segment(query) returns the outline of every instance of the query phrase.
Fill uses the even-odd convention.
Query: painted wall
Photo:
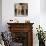
[[[40,23],[43,28],[44,31],[46,31],[46,20],[45,22],[46,18],[46,0],[40,0]]]
[[[45,14],[46,12],[46,0],[40,0],[40,8],[41,12]]]
[[[14,19],[18,19],[20,22],[24,22],[24,21],[27,17],[31,22],[36,23],[38,24],[39,22],[40,17],[39,19],[40,11],[40,0],[39,1],[37,0],[33,1],[35,0],[24,0],[26,1],[22,0],[24,1],[20,0],[19,1],[17,0],[3,0],[2,3],[2,22],[3,24],[1,25],[5,26],[4,29],[4,31],[7,30],[6,26],[7,24],[6,23],[11,19],[16,20]],[[29,13],[28,11],[28,16],[26,17],[15,17],[14,12],[14,5],[15,3],[19,3],[20,2],[27,2],[28,4],[28,9]],[[22,18],[23,18],[23,19],[22,20]]]
[[[2,31],[2,0],[0,0],[0,31]]]
[[[2,0],[2,23],[3,29],[1,30],[6,31],[8,31],[8,27],[7,22],[9,22],[9,20],[13,19],[15,21],[17,20],[15,19],[20,20],[18,21],[24,23],[26,19],[29,19],[31,23],[34,23],[33,28],[33,37],[34,35],[33,40],[33,44],[34,46],[38,46],[38,40],[36,36],[36,26],[37,28],[40,23],[42,27],[43,26],[44,29],[46,29],[45,26],[46,28],[45,24],[46,26],[46,22],[44,21],[46,18],[46,16],[41,12],[42,10],[41,11],[42,6],[40,6],[41,3],[41,5],[43,4],[39,1],[41,0]],[[23,2],[26,3],[24,2],[28,3],[28,16],[26,17],[27,16],[23,17],[16,17],[14,14],[14,4],[17,3],[21,3],[19,2]]]

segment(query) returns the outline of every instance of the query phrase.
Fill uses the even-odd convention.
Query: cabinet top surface
[[[35,23],[6,23],[9,25],[19,24],[19,25],[23,24],[21,25],[25,24],[29,24],[33,25]]]

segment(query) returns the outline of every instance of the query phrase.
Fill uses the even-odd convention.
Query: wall
[[[46,31],[46,20],[45,22],[46,18],[46,0],[40,0],[40,23],[43,28],[44,31]]]
[[[1,26],[2,22],[2,0],[0,0],[0,31],[2,31],[2,24]]]
[[[46,0],[40,0],[40,8],[41,12],[45,14],[46,12]]]
[[[24,22],[25,18],[28,18],[31,22],[38,23],[39,23],[39,19],[40,9],[40,0],[39,1],[37,0],[33,1],[35,0],[24,0],[26,1],[22,0],[24,1],[20,0],[19,1],[17,0],[3,0],[2,3],[2,20],[3,26],[7,25],[6,24],[10,19],[14,19],[15,21],[15,18],[17,18],[17,19],[22,21],[19,22]],[[20,17],[15,17],[14,12],[14,5],[15,3],[19,3],[20,2],[27,2],[28,4],[29,11],[28,14],[29,12],[28,17]],[[6,31],[7,29],[5,27],[4,26],[5,29]],[[22,18],[23,18],[24,19],[22,19]],[[37,20],[38,20],[38,21],[37,22]]]
[[[10,19],[14,19],[12,20],[16,21],[16,19],[20,21],[18,22],[23,22],[27,19],[29,19],[31,23],[34,23],[33,28],[33,37],[34,35],[33,40],[33,44],[34,46],[38,46],[38,40],[36,36],[36,26],[37,28],[40,23],[42,27],[46,29],[45,26],[46,28],[45,24],[46,26],[46,22],[44,21],[46,18],[46,17],[41,11],[43,10],[41,8],[43,7],[39,5],[41,4],[42,6],[42,2],[39,1],[41,0],[2,0],[2,23],[3,29],[1,30],[6,31],[8,31],[8,27],[7,22],[9,22]],[[20,3],[18,2],[22,2],[26,3],[24,2],[28,3],[28,13],[29,13],[27,17],[26,16],[24,17],[16,17],[14,14],[14,4],[16,3]]]

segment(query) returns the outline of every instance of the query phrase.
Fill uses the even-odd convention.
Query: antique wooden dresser
[[[10,32],[12,33],[12,38],[14,42],[15,40],[15,44],[16,43],[22,44],[17,46],[33,46],[33,30],[31,29],[33,29],[32,25],[34,24],[32,23],[6,23],[10,26],[8,27]]]

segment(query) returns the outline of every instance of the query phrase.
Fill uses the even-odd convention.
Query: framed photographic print
[[[14,8],[15,14],[15,16],[27,16],[28,14],[28,3],[16,3],[15,6],[15,10]]]

